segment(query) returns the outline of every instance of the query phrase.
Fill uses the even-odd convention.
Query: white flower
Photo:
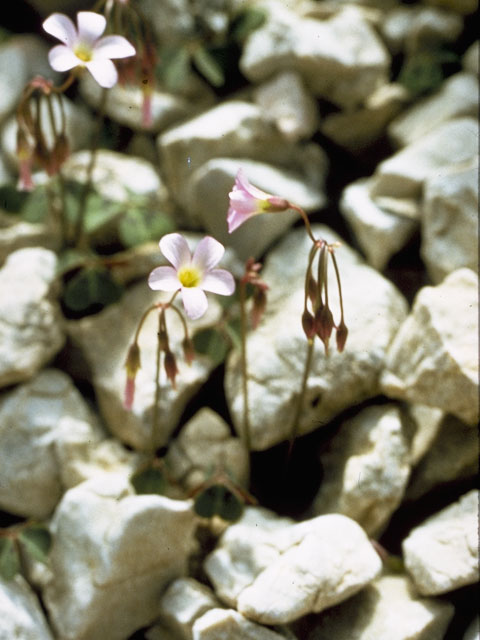
[[[161,266],[154,269],[149,276],[148,284],[153,290],[172,291],[181,290],[185,312],[189,318],[196,319],[202,316],[206,311],[208,304],[204,290],[222,295],[231,295],[235,289],[235,283],[232,275],[227,270],[214,268],[220,261],[224,253],[223,245],[210,236],[206,236],[198,244],[192,256],[185,238],[177,233],[170,233],[161,239],[159,245],[163,254],[173,266]]]
[[[49,62],[54,70],[61,72],[70,70],[78,66],[87,68],[99,85],[105,88],[112,88],[118,80],[118,73],[111,59],[129,57],[135,55],[135,49],[124,37],[116,35],[101,37],[106,27],[106,20],[104,16],[93,12],[84,11],[77,14],[77,29],[68,16],[60,13],[54,13],[44,21],[43,27],[46,32],[65,43],[54,47],[49,51]]]

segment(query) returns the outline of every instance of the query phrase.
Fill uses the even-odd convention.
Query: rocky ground
[[[117,84],[107,95],[105,121],[92,181],[99,204],[88,229],[89,241],[100,256],[115,302],[90,297],[80,306],[74,286],[80,264],[66,267],[57,220],[38,212],[44,208],[46,174],[35,173],[36,191],[17,198],[16,108],[24,86],[37,73],[61,82],[47,64],[50,42],[40,23],[52,11],[90,10],[93,5],[79,0],[30,0],[3,19],[0,47],[0,632],[0,640],[193,640],[478,640],[478,346],[478,43],[475,39],[476,0],[258,0],[138,0],[161,46],[205,40],[221,62],[217,75],[194,59],[177,87],[163,66],[152,97],[152,123],[142,126],[142,91],[138,86]],[[269,285],[267,309],[259,327],[247,338],[251,441],[250,457],[242,441],[243,409],[240,354],[234,343],[203,349],[189,368],[181,360],[182,325],[173,315],[169,321],[170,343],[179,360],[176,390],[162,380],[159,427],[153,440],[167,480],[161,494],[135,491],[131,476],[149,460],[155,391],[156,319],[147,320],[140,338],[142,359],[133,411],[124,409],[125,357],[144,308],[162,298],[146,286],[149,271],[163,261],[157,244],[160,234],[173,229],[186,232],[193,245],[206,232],[228,246],[223,264],[239,276],[248,256],[263,260],[262,278]],[[317,339],[297,440],[287,465],[288,444],[307,348],[301,322],[309,239],[293,212],[254,217],[229,236],[225,220],[229,193],[240,165],[257,187],[296,202],[309,214],[315,234],[342,245],[337,251],[349,337],[344,352],[326,354]],[[66,122],[72,152],[62,169],[67,180],[84,182],[101,90],[87,73],[66,95]],[[221,467],[255,499],[236,522],[198,516],[190,494]],[[226,322],[221,304],[212,296],[207,314],[189,328],[204,337]],[[243,37],[233,27],[249,8],[263,19]],[[48,529],[52,543],[48,554],[40,554],[38,540]]]

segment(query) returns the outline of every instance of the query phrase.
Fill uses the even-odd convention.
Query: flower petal
[[[162,253],[173,266],[178,270],[182,265],[190,262],[191,258],[191,254],[187,243],[184,237],[178,233],[172,233],[163,236],[159,243],[160,249]]]
[[[181,288],[181,284],[177,276],[176,270],[170,266],[161,266],[152,270],[149,276],[148,281],[150,288],[154,290],[171,291],[177,290]]]
[[[84,11],[82,12],[78,12],[77,16],[78,34],[78,39],[83,42],[91,44],[97,41],[103,33],[106,27],[106,20],[104,16],[94,12]]]
[[[104,88],[110,88],[114,86],[118,79],[118,73],[112,61],[106,58],[98,58],[85,63],[85,65],[99,85]]]
[[[182,298],[186,314],[191,319],[198,319],[204,314],[208,306],[208,302],[205,294],[202,289],[196,287],[190,288],[184,287],[182,290]]]
[[[68,16],[60,13],[54,13],[43,22],[43,29],[48,33],[61,41],[66,45],[72,48],[77,38],[77,32],[74,24]]]
[[[230,207],[228,211],[227,216],[228,232],[231,233],[244,223],[247,220],[255,214],[251,213],[245,213],[238,211],[234,208]]]
[[[247,193],[251,196],[257,199],[263,200],[267,198],[271,195],[259,189],[250,183],[243,169],[239,168],[235,181],[234,189],[238,189]]]
[[[193,254],[192,263],[204,272],[210,271],[213,267],[217,265],[223,256],[225,250],[222,244],[210,236],[205,236],[198,244]]]
[[[128,57],[136,54],[135,48],[130,43],[127,39],[122,36],[115,35],[111,35],[100,39],[94,46],[94,56],[99,55],[103,57],[111,59]]]
[[[235,289],[235,282],[233,276],[227,271],[223,269],[214,269],[205,275],[201,285],[202,289],[214,293],[222,295],[232,295]]]
[[[242,191],[232,191],[229,195],[230,202],[230,206],[234,208],[238,211],[242,213],[249,213],[260,210],[258,200],[250,195]]]
[[[81,62],[69,47],[65,45],[58,45],[49,50],[48,57],[50,65],[56,72],[63,72],[69,70],[81,64]]]

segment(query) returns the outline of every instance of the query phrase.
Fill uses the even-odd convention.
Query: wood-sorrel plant
[[[334,250],[337,245],[328,243],[323,239],[314,237],[307,215],[301,207],[281,197],[267,193],[250,184],[243,170],[239,168],[233,188],[229,195],[230,202],[227,217],[228,231],[232,232],[253,216],[265,213],[274,213],[293,210],[299,213],[306,227],[308,235],[312,242],[305,278],[305,287],[304,310],[302,316],[302,326],[308,341],[307,352],[300,390],[292,424],[289,446],[289,456],[297,433],[313,356],[315,336],[318,336],[324,345],[326,355],[328,356],[329,341],[334,328],[336,332],[336,342],[338,351],[343,351],[347,339],[348,331],[345,323],[340,276]],[[335,322],[329,305],[328,288],[328,259],[333,263],[340,300],[340,319],[337,325]],[[244,397],[244,410],[248,414],[247,386],[247,371],[245,335],[242,339],[243,348],[242,370]],[[314,274],[314,262],[317,257],[316,278]],[[249,425],[248,415],[244,419],[245,425]]]

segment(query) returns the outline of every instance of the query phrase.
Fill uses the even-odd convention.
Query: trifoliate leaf
[[[173,231],[175,227],[172,220],[167,214],[157,211],[152,208],[138,207],[127,210],[119,224],[119,236],[121,241],[126,248],[130,248],[156,239],[164,235]]]
[[[75,249],[67,249],[59,254],[58,257],[56,271],[58,275],[63,275],[72,270],[84,265],[88,260],[95,257],[95,253],[88,251],[83,251]]]
[[[216,515],[227,521],[232,522],[238,520],[242,514],[244,509],[243,503],[228,489],[222,485],[212,485],[199,493],[195,499],[194,504],[195,511],[200,517],[210,518]]]
[[[20,572],[20,560],[17,547],[14,541],[10,538],[1,537],[0,540],[0,576],[5,580],[11,580],[16,574]]]
[[[27,199],[29,194],[23,191],[18,190],[16,186],[8,184],[0,186],[0,208],[11,214],[19,214]]]
[[[186,47],[182,46],[163,47],[160,53],[160,75],[167,89],[174,92],[183,86],[190,73],[190,55]]]
[[[80,312],[91,311],[92,307],[97,311],[106,306],[119,300],[124,289],[114,280],[106,269],[96,268],[87,268],[82,270],[69,281],[66,286],[63,295],[63,302],[68,309],[75,312]]]
[[[225,75],[222,67],[214,56],[206,49],[202,46],[198,46],[193,53],[193,60],[197,69],[212,86],[217,87],[222,87],[225,83]]]
[[[31,223],[37,223],[41,222],[46,218],[49,211],[49,199],[47,195],[47,191],[45,186],[38,186],[35,190],[28,194],[28,195],[22,206],[21,215],[24,220]]]
[[[218,331],[214,329],[205,329],[195,334],[193,338],[193,341],[195,352],[206,356],[210,358],[215,366],[217,366],[223,362],[226,356],[228,350],[228,346],[225,337]]]
[[[154,494],[163,495],[166,487],[166,481],[162,470],[157,467],[149,467],[137,472],[131,477],[130,481],[134,488],[137,494]]]
[[[22,530],[19,536],[19,539],[27,553],[34,559],[41,562],[46,563],[48,559],[48,554],[52,542],[50,533],[46,527],[39,525],[33,525]]]
[[[233,39],[240,43],[244,41],[248,35],[258,28],[263,25],[266,19],[266,14],[264,10],[254,7],[249,7],[243,11],[236,17],[232,23],[230,32]]]

